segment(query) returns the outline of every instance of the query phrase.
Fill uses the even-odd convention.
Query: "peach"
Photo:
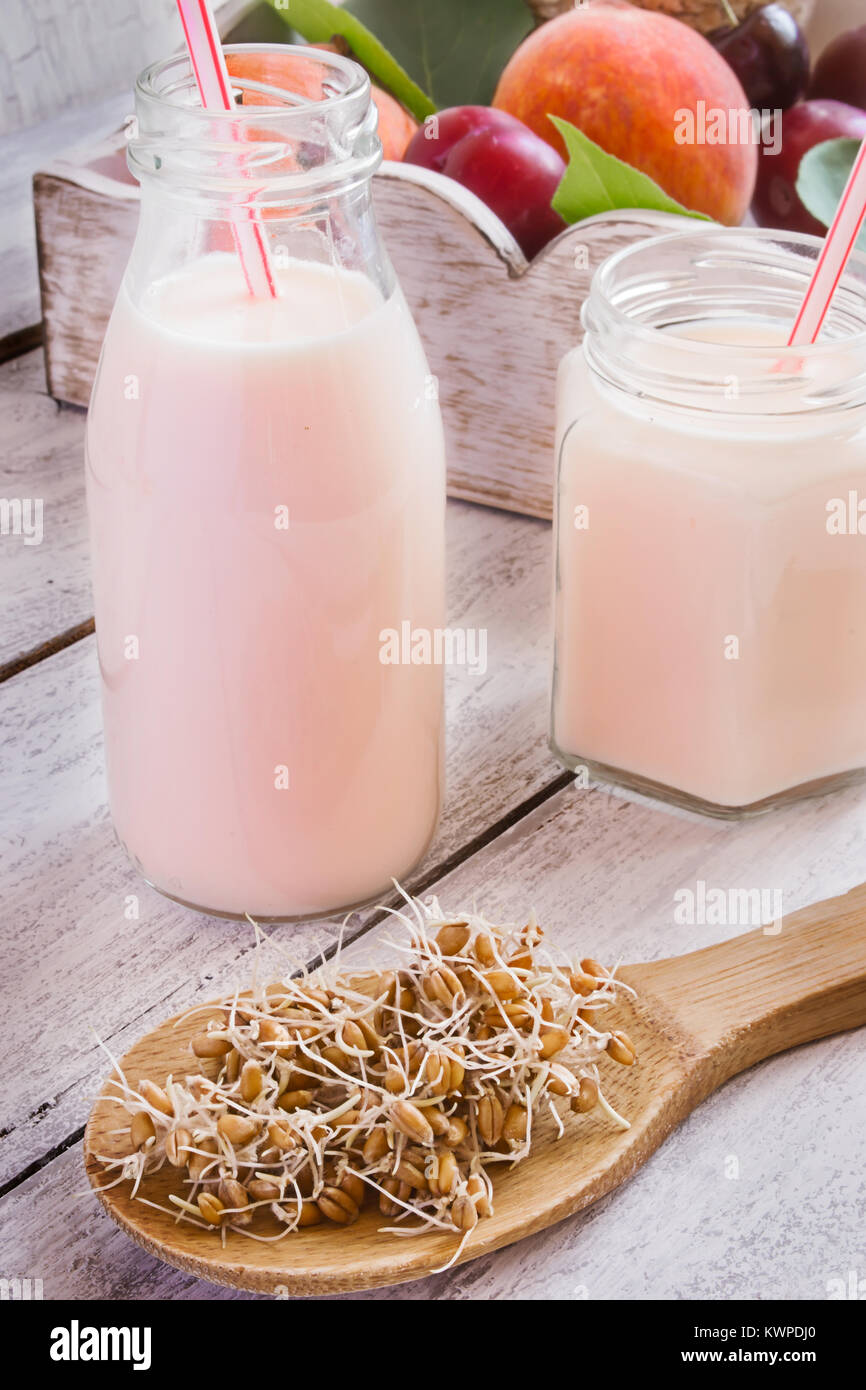
[[[311,100],[320,99],[322,92],[322,64],[313,59],[290,51],[269,50],[259,51],[254,49],[249,52],[237,52],[226,55],[227,70],[232,78],[243,79],[294,92]],[[248,91],[243,96],[243,105],[271,105],[271,99],[265,94]]]
[[[230,76],[256,81],[279,88],[286,88],[316,100],[322,96],[322,79],[321,66],[302,54],[274,51],[258,52],[228,54],[227,64]],[[378,111],[378,129],[385,159],[399,161],[419,125],[393,96],[373,84],[370,93]],[[268,105],[270,99],[265,95],[248,91],[244,94],[243,105]],[[336,45],[324,43],[309,46],[336,53],[340,51]]]
[[[383,148],[383,156],[386,160],[401,161],[410,141],[418,128],[418,123],[393,96],[373,84],[372,95],[378,111],[378,132]]]
[[[536,29],[517,50],[503,71],[493,104],[515,116],[564,154],[560,136],[548,117],[552,114],[571,122],[607,151],[644,172],[684,206],[731,225],[739,224],[748,208],[755,183],[758,156],[749,119],[727,119],[728,112],[742,114],[749,105],[737,76],[703,36],[670,16],[610,0],[573,9]],[[704,134],[701,113],[724,112],[723,143],[679,143],[687,125],[681,113],[693,113],[697,135]],[[719,126],[709,133],[718,138]]]

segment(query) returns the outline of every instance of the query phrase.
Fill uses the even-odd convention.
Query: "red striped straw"
[[[866,217],[866,140],[864,140],[854,164],[831,226],[826,237],[805,296],[788,342],[788,346],[802,346],[814,343],[817,339]]]
[[[203,107],[207,110],[231,111],[235,109],[230,80],[215,23],[207,0],[177,0],[180,15],[192,67]],[[234,240],[249,291],[256,297],[276,297],[277,291],[264,230],[260,221],[255,219],[248,222],[232,223]]]

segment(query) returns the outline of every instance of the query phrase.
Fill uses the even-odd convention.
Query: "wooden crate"
[[[542,517],[551,516],[553,484],[554,389],[557,361],[580,337],[579,313],[594,270],[609,253],[641,237],[684,224],[680,218],[642,212],[607,213],[567,229],[529,265],[504,225],[480,200],[450,179],[413,166],[385,163],[374,179],[376,209],[383,236],[419,328],[439,390],[448,441],[448,482],[451,495]],[[138,186],[125,178],[122,154],[115,139],[83,157],[70,155],[35,175],[34,190],[49,392],[57,399],[86,406],[103,335],[135,232],[139,199]]]
[[[449,180],[410,166],[386,163],[374,179],[377,211],[385,240],[425,343],[432,370],[438,379],[448,441],[448,487],[452,495],[546,518],[552,509],[555,369],[560,358],[581,336],[579,313],[595,268],[607,255],[637,239],[684,225],[680,218],[638,211],[609,212],[568,229],[529,265],[505,227],[476,197]],[[106,323],[135,232],[139,191],[126,172],[121,135],[100,147],[70,154],[35,175],[34,189],[49,391],[58,399],[86,406]],[[861,21],[863,0],[796,0],[816,53],[833,35]],[[219,8],[222,35],[233,42],[279,37],[260,28],[274,13],[252,0],[229,0]],[[574,0],[541,0],[533,7],[553,13],[569,7]],[[704,0],[680,0],[683,16],[705,8]],[[648,8],[671,9],[670,0],[640,0]]]

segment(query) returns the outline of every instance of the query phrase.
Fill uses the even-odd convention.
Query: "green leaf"
[[[437,110],[429,96],[419,87],[385,47],[354,14],[325,0],[269,0],[280,17],[309,43],[329,42],[336,34],[344,37],[359,61],[370,73],[376,82],[390,92],[420,121]]]
[[[605,211],[623,208],[647,209],[678,214],[702,220],[712,220],[703,214],[689,210],[672,198],[648,176],[608,153],[568,121],[550,116],[566,143],[569,159],[565,174],[552,200],[552,207],[570,224]]]
[[[534,18],[525,0],[346,0],[347,8],[387,42],[395,57],[432,98],[440,109],[456,105],[490,103],[501,72],[517,46],[533,28]]]
[[[827,227],[831,225],[861,144],[859,140],[851,138],[836,138],[818,144],[808,151],[800,163],[796,186],[797,193],[808,212]],[[856,242],[857,250],[866,251],[866,227]]]

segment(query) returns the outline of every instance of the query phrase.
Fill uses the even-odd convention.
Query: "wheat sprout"
[[[566,1131],[558,1100],[578,1115],[596,1106],[614,1125],[629,1127],[602,1093],[600,1063],[633,1064],[635,1050],[625,1033],[605,1031],[598,1014],[631,989],[592,959],[574,964],[545,941],[534,914],[526,925],[497,926],[476,912],[445,916],[435,897],[424,903],[406,897],[406,909],[386,909],[402,927],[401,938],[386,941],[395,956],[394,968],[341,969],[342,934],[335,959],[262,986],[255,969],[252,989],[187,1011],[177,1023],[208,1013],[208,1022],[192,1042],[194,1070],[156,1085],[144,1077],[133,1087],[114,1059],[113,1098],[127,1113],[133,1151],[121,1157],[98,1156],[107,1176],[102,1190],[130,1180],[135,1198],[157,1207],[139,1191],[149,1176],[171,1164],[183,1191],[169,1195],[171,1215],[226,1238],[228,1230],[269,1243],[322,1220],[351,1225],[369,1195],[392,1222],[381,1230],[402,1237],[435,1230],[459,1232],[460,1240],[446,1268],[458,1259],[478,1220],[494,1211],[493,1165],[520,1163],[530,1156],[542,1109],[548,1109],[560,1138]],[[284,1226],[275,1236],[250,1229],[263,1214]]]

